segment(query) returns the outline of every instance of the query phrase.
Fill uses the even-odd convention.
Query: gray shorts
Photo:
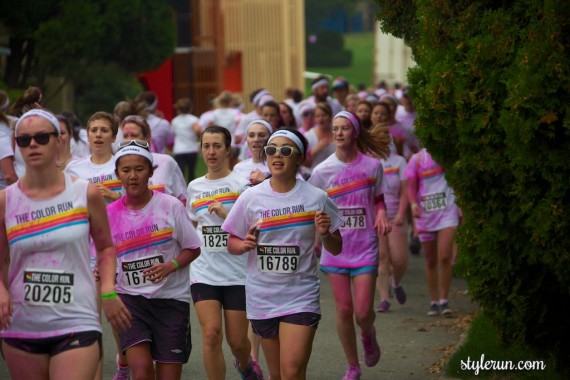
[[[150,342],[152,360],[163,363],[187,363],[192,348],[189,316],[190,312],[189,303],[170,299],[148,299],[142,296],[136,296],[124,294],[120,294],[120,298],[132,315],[131,326],[128,330],[119,332],[120,345],[123,352],[136,345],[143,342]]]

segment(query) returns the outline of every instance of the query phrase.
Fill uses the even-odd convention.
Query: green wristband
[[[112,292],[106,293],[102,293],[101,295],[101,299],[104,300],[112,299],[117,297],[119,295],[114,291]]]
[[[171,261],[175,266],[176,270],[179,270],[180,268],[180,266],[177,260],[176,259],[172,259]]]

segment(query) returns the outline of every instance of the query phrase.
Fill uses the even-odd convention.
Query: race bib
[[[343,209],[338,209],[341,213],[342,217],[342,224],[340,228],[347,229],[366,229],[366,210],[363,208],[345,208]]]
[[[229,234],[225,231],[221,229],[221,226],[202,226],[202,234],[205,248],[223,248],[227,247],[227,242]]]
[[[446,194],[443,192],[434,193],[426,194],[421,197],[421,202],[422,208],[424,212],[431,212],[438,211],[446,209],[447,205],[446,198]]]
[[[156,264],[164,262],[163,254],[159,254],[145,257],[130,261],[122,261],[121,265],[123,273],[122,280],[123,287],[137,288],[146,286],[155,285],[149,278],[143,276],[143,271],[146,269],[151,267]],[[163,282],[167,280],[164,278]]]
[[[300,250],[299,246],[286,246],[264,245],[257,245],[257,262],[258,268],[261,272],[270,273],[295,273],[298,269],[300,257]]]
[[[62,270],[32,269],[26,269],[24,272],[24,287],[25,293],[24,300],[28,305],[51,306],[67,306],[73,302],[74,284],[74,273],[66,273]]]

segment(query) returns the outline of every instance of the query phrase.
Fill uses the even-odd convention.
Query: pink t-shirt
[[[418,232],[434,232],[449,227],[458,226],[458,212],[453,191],[448,185],[445,179],[445,173],[442,167],[435,162],[425,148],[424,148],[410,158],[406,171],[406,178],[411,179],[415,179],[418,183],[418,188],[416,197],[416,201],[421,210],[420,217],[415,219]]]
[[[338,207],[343,218],[343,223],[340,229],[343,240],[343,252],[335,257],[324,248],[320,261],[321,265],[345,268],[355,268],[378,265],[378,242],[377,233],[374,225],[376,213],[375,198],[384,193],[385,185],[381,160],[359,153],[357,157],[351,164],[340,161],[334,153],[315,168],[308,182],[314,186],[326,191],[328,195]]]
[[[388,219],[393,219],[398,212],[400,205],[401,182],[406,180],[405,171],[407,166],[405,158],[399,155],[392,153],[386,160],[382,160],[387,186],[386,192],[384,194],[384,198],[387,210]]]

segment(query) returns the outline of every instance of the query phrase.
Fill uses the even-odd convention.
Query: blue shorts
[[[355,268],[344,268],[328,266],[321,265],[320,267],[321,271],[327,274],[337,274],[350,275],[350,277],[355,277],[359,275],[367,274],[371,274],[377,276],[378,272],[378,268],[375,266],[366,266]]]

